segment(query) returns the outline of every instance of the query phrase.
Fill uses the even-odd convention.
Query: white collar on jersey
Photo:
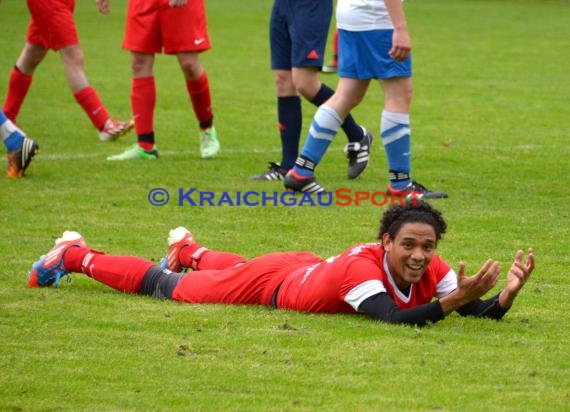
[[[409,288],[408,294],[406,295],[400,290],[395,281],[389,269],[387,258],[389,252],[385,251],[383,262],[384,269],[387,275],[388,280],[394,291],[396,295],[401,301],[405,303],[409,303],[412,295],[414,284],[411,284]]]

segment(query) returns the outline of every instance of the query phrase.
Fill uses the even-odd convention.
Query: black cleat
[[[14,178],[18,178],[23,177],[27,168],[34,157],[39,151],[39,146],[35,140],[25,135],[23,143],[21,148],[12,152],[8,152],[7,156],[8,160],[8,168],[6,173],[7,177]]]
[[[316,180],[315,175],[307,178],[303,178],[298,175],[292,170],[286,174],[284,181],[284,185],[286,189],[302,193],[306,192],[311,193],[318,193],[326,191]]]
[[[355,179],[362,174],[368,165],[373,138],[372,134],[365,128],[361,126],[364,134],[363,139],[359,142],[351,142],[346,145],[344,151],[346,153],[349,160],[347,176],[349,180]]]
[[[400,196],[408,200],[421,199],[435,199],[448,198],[448,194],[446,192],[436,191],[431,191],[421,184],[413,180],[406,188],[399,190],[393,189],[390,184],[387,191],[387,195],[395,196],[393,195]]]
[[[278,181],[283,181],[288,171],[286,169],[282,168],[280,164],[275,162],[269,162],[269,167],[267,171],[259,175],[253,176],[252,175],[251,180],[257,180]]]

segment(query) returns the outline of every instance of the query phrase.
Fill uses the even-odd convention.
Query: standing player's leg
[[[283,180],[286,174],[293,166],[298,153],[300,137],[302,126],[302,116],[301,99],[293,83],[292,74],[292,40],[290,36],[288,10],[290,2],[281,0],[275,0],[271,11],[269,32],[270,36],[270,61],[277,100],[277,117],[281,148],[281,162],[269,162],[269,169],[261,174],[252,177],[253,180]]]
[[[314,175],[314,169],[325,153],[350,111],[362,101],[369,84],[369,80],[360,80],[340,77],[337,90],[326,103],[320,106],[313,118],[304,146],[293,170],[289,172],[284,181],[285,187],[294,191],[315,193],[324,191],[323,187],[318,184]]]
[[[214,117],[212,109],[212,103],[210,87],[208,77],[206,71],[199,60],[199,56],[197,52],[180,52],[176,54],[181,69],[184,75],[186,86],[191,102],[194,113],[199,124],[200,134],[200,153],[202,158],[211,158],[215,156],[219,153],[220,147],[213,121]]]
[[[90,85],[84,70],[84,55],[82,49],[78,44],[63,47],[59,50],[64,66],[65,71],[68,84],[76,100],[88,117],[93,125],[99,131],[99,137],[101,141],[109,141],[117,139],[131,130],[133,126],[133,121],[118,121],[112,119],[99,97],[94,87]]]
[[[19,113],[33,80],[33,75],[36,69],[44,59],[48,50],[40,45],[34,44],[27,42],[22,50],[20,55],[17,60],[15,65],[10,74],[9,79],[7,92],[3,108],[5,115],[15,123]]]
[[[0,136],[7,150],[8,164],[8,168],[6,173],[7,177],[16,178],[23,177],[26,170],[34,156],[39,152],[39,146],[35,140],[29,137],[10,120],[5,115],[1,110],[0,112]]]
[[[220,146],[213,120],[214,118],[209,80],[206,72],[199,59],[199,54],[210,49],[211,45],[207,25],[205,0],[194,0],[181,7],[164,7],[160,9],[160,31],[165,53],[176,55],[185,80],[186,86],[191,102],[194,113],[199,124],[200,152],[202,158],[213,158],[220,152]]]
[[[131,107],[137,139],[137,143],[127,149],[123,152],[117,155],[109,156],[107,160],[117,161],[126,160],[156,160],[159,156],[155,143],[154,122],[154,114],[156,103],[156,88],[153,70],[155,56],[151,53],[141,53],[131,51],[131,70],[133,78],[131,84]]]
[[[380,82],[384,92],[385,100],[384,107],[382,112],[380,132],[388,162],[390,182],[388,188],[388,193],[396,193],[417,198],[447,198],[447,192],[431,191],[419,183],[412,180],[411,175],[411,146],[410,109],[412,97],[412,80],[411,76],[382,79]]]

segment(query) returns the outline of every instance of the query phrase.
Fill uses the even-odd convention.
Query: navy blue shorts
[[[293,67],[322,67],[324,59],[325,48],[333,9],[332,0],[275,0],[270,20],[270,35],[271,69],[276,70],[289,70]]]
[[[370,79],[385,79],[397,77],[411,77],[412,73],[411,62],[411,54],[406,60],[401,62],[393,59],[388,53],[392,46],[392,41],[393,29],[380,30],[362,31],[356,32],[343,30],[339,30],[339,61],[338,76],[346,78],[352,78],[361,80]]]

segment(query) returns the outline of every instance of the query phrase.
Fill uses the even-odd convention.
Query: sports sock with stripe
[[[311,126],[300,157],[310,160],[316,166],[321,160],[333,139],[336,135],[341,125],[342,121],[339,115],[331,108],[325,105],[321,105],[318,109],[312,121]],[[294,170],[299,176],[309,177],[313,175],[315,171],[295,165]]]
[[[383,144],[387,157],[390,174],[390,184],[393,189],[404,189],[411,181],[409,176],[411,168],[411,159],[410,118],[408,113],[393,113],[384,110],[382,114],[380,130]]]

